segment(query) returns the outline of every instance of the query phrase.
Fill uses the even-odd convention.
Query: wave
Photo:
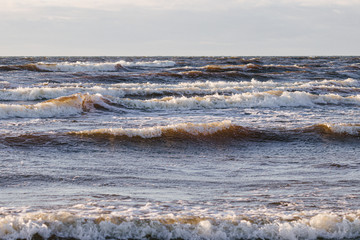
[[[348,136],[355,137],[360,137],[360,124],[342,124],[344,123],[334,124],[327,123],[319,124],[315,124],[311,126],[298,129],[260,129],[253,127],[246,127],[233,123],[229,120],[225,120],[220,122],[202,123],[184,123],[161,126],[156,126],[141,128],[111,128],[77,131],[70,132],[67,134],[84,137],[105,138],[132,139],[155,139],[188,140],[235,140],[260,140],[281,141],[295,139],[299,137],[307,138],[306,132],[326,137],[330,136],[335,138],[338,137],[344,137]]]
[[[7,88],[11,86],[10,82],[6,81],[0,81],[0,88]]]
[[[176,110],[183,109],[205,109],[228,108],[257,107],[275,108],[280,107],[313,107],[317,105],[360,105],[360,95],[357,95],[345,97],[335,94],[327,94],[319,95],[298,91],[292,92],[276,90],[271,91],[261,92],[250,92],[228,95],[223,95],[217,94],[201,96],[187,97],[168,97],[143,100],[124,98],[118,99],[114,99],[117,103],[127,107],[127,108],[142,109],[153,109],[157,110],[168,109]]]
[[[334,124],[328,123],[325,123],[321,124],[317,124],[303,130],[306,132],[318,132],[323,135],[328,135],[336,137],[339,136],[343,136],[344,137],[349,136],[360,137],[360,124],[348,124],[342,123]]]
[[[356,64],[352,64],[345,67],[349,67],[348,68],[360,69],[360,64],[358,63],[354,63]]]
[[[154,60],[156,61],[134,62],[129,62],[121,60],[116,62],[104,62],[100,63],[88,62],[79,62],[81,61],[73,62],[67,62],[51,63],[41,62],[30,64],[20,65],[0,66],[0,70],[4,71],[21,70],[35,71],[62,72],[98,72],[96,71],[105,72],[110,72],[126,70],[125,68],[130,67],[149,67],[154,68],[171,67],[175,65],[175,62],[166,60],[164,61]]]
[[[116,97],[122,97],[126,96],[128,92],[132,93],[133,91],[135,94],[136,90],[135,89],[128,89],[128,90],[115,87],[89,86],[76,85],[74,86],[50,87],[22,87],[11,89],[0,89],[0,100],[7,101],[29,101],[50,99],[57,98],[64,96],[71,95],[79,93],[84,94],[95,94],[110,95]],[[139,92],[141,91],[138,89],[137,90]]]
[[[75,62],[67,62],[51,63],[41,62],[29,64],[19,65],[14,65],[0,66],[0,71],[28,70],[29,71],[45,71],[52,72],[56,71],[65,72],[87,72],[106,71],[104,72],[113,71],[119,71],[126,70],[125,67],[149,67],[154,68],[171,67],[175,66],[176,62],[167,60],[161,61],[159,60],[151,61],[129,62],[121,60],[116,62],[103,62],[99,63],[91,62],[83,62],[79,61]]]
[[[225,81],[213,82],[208,81],[206,82],[182,83],[176,84],[134,83],[126,83],[107,85],[95,85],[97,86],[82,84],[70,84],[59,87],[22,87],[11,89],[0,89],[0,100],[33,100],[50,99],[66,95],[74,94],[79,92],[84,93],[89,93],[93,94],[98,93],[105,95],[110,95],[115,97],[161,95],[192,95],[197,94],[199,95],[221,93],[235,93],[242,92],[255,87],[263,87],[265,88],[274,86],[276,83],[270,82],[263,83],[255,80],[250,81],[252,82],[223,82]]]
[[[338,123],[339,124],[324,123],[292,129],[274,128],[265,129],[254,126],[242,126],[229,120],[225,120],[220,122],[198,123],[193,123],[189,122],[162,126],[157,126],[134,128],[108,128],[66,132],[51,132],[27,133],[18,135],[14,135],[10,132],[0,135],[1,142],[6,145],[15,147],[22,146],[30,146],[34,145],[38,146],[65,145],[74,143],[73,137],[81,137],[76,141],[79,145],[80,142],[89,143],[89,140],[97,139],[106,144],[110,140],[115,140],[135,142],[139,141],[158,144],[162,141],[169,141],[193,143],[197,143],[201,142],[206,143],[229,143],[235,141],[268,141],[272,142],[277,141],[281,142],[305,140],[308,141],[318,141],[322,138],[334,140],[345,140],[343,139],[355,140],[360,137],[360,124]]]
[[[201,67],[198,68],[200,69],[204,69],[208,71],[224,71],[239,70],[254,69],[258,69],[262,67],[263,66],[259,65],[250,63],[249,64],[241,65],[208,65]]]
[[[221,122],[203,123],[185,123],[163,126],[158,126],[142,128],[127,128],[129,129],[119,128],[97,129],[73,132],[69,132],[68,134],[88,137],[105,137],[128,138],[135,138],[152,139],[156,138],[177,139],[194,139],[192,138],[201,139],[218,139],[255,137],[260,134],[248,128],[232,124],[231,121],[226,120]]]
[[[100,94],[83,94],[80,93],[67,96],[54,99],[35,104],[30,105],[8,104],[0,104],[0,118],[8,118],[19,117],[23,118],[32,117],[55,117],[68,116],[77,114],[97,108],[109,108],[110,106],[106,103],[110,102]]]
[[[282,216],[263,214],[244,214],[224,216],[208,215],[180,215],[176,213],[158,217],[134,216],[111,214],[93,214],[89,216],[67,211],[59,211],[55,212],[41,212],[0,215],[0,239],[104,239],[210,239],[329,239],[356,239],[360,237],[360,216],[358,211],[341,213],[323,212],[312,215],[308,215],[304,213],[295,213]]]
[[[261,71],[265,70],[269,71],[284,70],[305,69],[308,67],[304,66],[300,66],[295,64],[293,65],[273,65],[275,64],[267,65],[263,65],[251,63],[247,63],[247,64],[236,65],[228,64],[217,64],[207,65],[199,67],[195,67],[189,66],[175,68],[174,70],[184,70],[189,69],[193,71],[196,70],[203,70],[211,72],[217,72],[236,71],[248,71],[255,70]]]
[[[6,65],[0,66],[0,71],[15,71],[22,70],[33,71],[44,72],[48,71],[46,69],[42,69],[37,66],[37,64],[25,64],[23,65]]]
[[[79,93],[84,93],[108,95],[115,97],[138,96],[143,96],[145,97],[153,95],[173,95],[177,96],[186,95],[200,95],[223,94],[227,95],[232,94],[242,94],[248,92],[253,93],[272,90],[279,91],[310,91],[319,90],[325,92],[331,92],[352,93],[360,92],[359,81],[353,79],[339,80],[330,80],[288,83],[290,82],[281,83],[270,81],[260,81],[253,79],[251,81],[231,82],[220,81],[188,82],[183,82],[176,84],[137,83],[123,83],[107,85],[80,84],[76,83],[63,85],[62,86],[56,85],[52,88],[46,84],[40,87],[23,87],[8,89],[0,89],[0,100],[36,100],[49,99]]]
[[[65,139],[61,134],[57,134],[53,132],[47,133],[27,133],[23,134],[13,135],[11,135],[15,133],[8,132],[8,133],[0,135],[1,143],[5,145],[13,147],[40,146],[54,146],[65,145],[69,143],[70,143],[69,139]],[[5,178],[5,175],[1,176]]]

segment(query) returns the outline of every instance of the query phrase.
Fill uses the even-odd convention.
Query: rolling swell
[[[177,142],[183,142],[196,144],[201,143],[207,144],[226,143],[230,143],[234,141],[249,142],[263,141],[272,142],[285,142],[298,141],[302,139],[308,141],[318,141],[322,139],[341,140],[347,139],[352,141],[356,141],[360,139],[360,124],[332,124],[328,123],[318,124],[292,129],[262,129],[255,127],[245,127],[227,120],[219,122],[201,123],[182,123],[162,126],[158,126],[134,128],[108,128],[78,131],[50,133],[30,133],[12,136],[8,134],[4,135],[0,135],[1,142],[7,146],[16,147],[20,147],[37,146],[41,147],[52,146],[75,146],[81,143],[85,144],[96,140],[96,144],[107,144],[114,141],[121,143],[131,142],[135,144],[139,142],[144,143],[155,144],[168,141]]]
[[[186,123],[164,126],[158,126],[143,128],[133,128],[125,129],[121,128],[111,129],[98,129],[73,132],[69,132],[68,134],[82,137],[101,138],[131,139],[160,139],[183,140],[215,140],[251,138],[260,138],[261,132],[233,124],[229,121],[221,121],[223,122],[201,123],[196,124],[192,123]]]
[[[252,127],[244,127],[227,120],[221,122],[203,123],[185,123],[163,126],[158,126],[142,128],[117,128],[99,129],[68,132],[69,135],[91,138],[107,139],[130,140],[148,139],[175,140],[181,141],[186,140],[195,140],[230,141],[234,140],[249,141],[290,141],[309,138],[309,134],[315,137],[329,137],[343,139],[344,137],[355,138],[360,138],[360,124],[317,124],[307,127],[292,129],[260,129]]]

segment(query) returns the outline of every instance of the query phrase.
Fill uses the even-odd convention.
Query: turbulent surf
[[[0,64],[0,239],[247,239],[360,239],[359,169],[360,115],[360,57],[2,57]]]

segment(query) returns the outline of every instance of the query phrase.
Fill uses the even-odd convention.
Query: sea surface
[[[196,239],[360,239],[360,57],[0,57],[0,239]]]

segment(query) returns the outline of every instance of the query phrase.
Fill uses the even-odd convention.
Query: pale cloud
[[[347,8],[356,7],[360,7],[360,0],[235,0],[227,7],[235,7],[252,9],[257,8],[264,8],[273,6],[288,7],[308,7],[312,8],[312,7],[316,8],[327,7],[342,7]]]
[[[61,7],[83,9],[93,9],[109,11],[118,11],[127,7],[146,8],[151,10],[176,10],[199,11],[220,11],[229,10],[235,8],[252,8],[274,6],[296,6],[313,7],[338,6],[343,7],[360,6],[360,0],[221,0],[223,1],[215,0],[0,0],[1,7],[0,12],[18,12],[31,11],[38,8]]]
[[[360,33],[358,29],[360,6],[360,0],[198,0],[0,0],[0,27],[2,34],[0,46],[7,46],[0,54],[7,55],[149,55],[303,55],[359,54]]]
[[[1,7],[0,11],[8,11],[12,12],[29,10],[37,8],[58,7],[76,8],[85,9],[93,9],[113,11],[118,11],[125,7],[134,7],[164,10],[172,10],[170,9],[179,10],[190,10],[213,9],[211,10],[219,9],[223,9],[237,1],[229,0],[222,1],[212,0],[139,0],[70,0],[0,0]]]
[[[360,0],[296,0],[294,1],[287,1],[290,2],[295,2],[303,6],[317,6],[315,7],[324,6],[342,6],[346,7],[353,6],[360,6]]]

